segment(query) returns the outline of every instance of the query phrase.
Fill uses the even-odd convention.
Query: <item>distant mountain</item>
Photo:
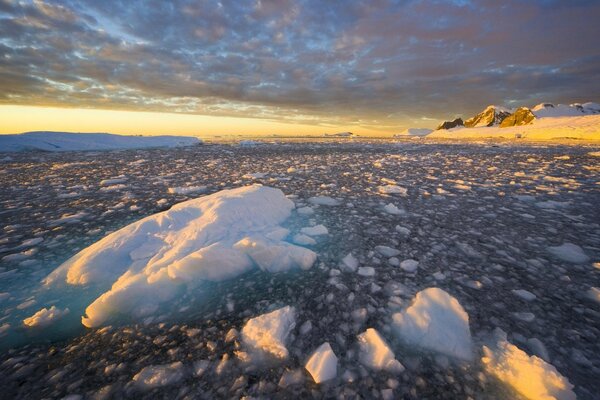
[[[461,118],[457,118],[451,121],[445,121],[439,125],[436,129],[437,130],[446,130],[459,127],[463,127],[464,123],[462,119]]]
[[[500,126],[501,128],[513,126],[519,126],[526,125],[532,123],[536,117],[530,109],[526,107],[520,107],[512,114],[507,117],[501,122]]]
[[[341,132],[339,133],[329,134],[325,133],[324,136],[329,137],[351,137],[355,135],[351,132]]]
[[[422,128],[409,128],[393,136],[395,138],[414,137],[421,137],[426,136],[432,132],[434,131],[432,129]]]
[[[38,131],[19,134],[0,135],[0,152],[35,151],[61,152],[66,151],[89,151],[110,150],[127,149],[188,146],[202,144],[201,140],[195,137],[173,136],[128,136],[104,133],[85,133],[51,132]]]
[[[473,117],[466,120],[464,124],[467,128],[479,127],[483,127],[485,126],[489,127],[493,126],[500,125],[505,118],[511,115],[511,111],[505,108],[497,106],[491,105],[484,110],[480,113]]]

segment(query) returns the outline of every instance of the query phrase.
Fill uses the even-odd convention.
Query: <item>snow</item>
[[[67,308],[63,310],[58,309],[56,306],[52,306],[49,308],[43,308],[30,317],[23,320],[24,325],[31,328],[41,328],[46,327],[54,323],[69,313],[69,309]]]
[[[309,373],[317,384],[333,379],[337,376],[337,369],[338,359],[334,353],[329,343],[325,342],[312,353],[305,365],[305,368]]]
[[[185,368],[182,362],[178,361],[170,364],[146,366],[133,377],[133,381],[138,389],[144,390],[148,390],[159,387],[176,384],[184,378],[185,374]]]
[[[413,137],[419,137],[426,136],[432,132],[434,131],[432,129],[424,128],[409,128],[399,133],[394,135],[394,138]]]
[[[537,118],[549,118],[579,116],[586,114],[596,114],[600,113],[600,104],[589,102],[582,104],[574,104],[568,105],[560,104],[554,105],[550,103],[541,103],[532,108],[532,111]]]
[[[205,186],[188,186],[186,187],[172,187],[168,188],[168,193],[173,194],[187,195],[189,194],[198,193],[206,191],[207,187]]]
[[[54,152],[71,151],[91,151],[148,148],[163,147],[176,147],[197,145],[203,142],[195,137],[171,136],[126,136],[104,133],[79,133],[57,132],[46,132],[42,131],[8,135],[0,135],[0,151],[14,152],[19,151],[29,151],[33,150]]]
[[[375,370],[383,370],[391,372],[399,373],[403,371],[404,367],[395,357],[394,353],[386,342],[375,329],[369,328],[365,331],[357,336],[360,350],[359,351],[359,358],[361,363],[366,366]]]
[[[496,343],[489,347],[484,345],[483,350],[484,354],[482,361],[487,371],[495,376],[500,380],[511,386],[518,392],[529,399],[549,400],[553,399],[562,400],[572,400],[576,399],[572,384],[557,371],[555,367],[536,356],[529,356],[523,351],[506,340],[506,334],[499,329],[495,331]]]
[[[407,190],[406,188],[391,184],[388,185],[380,186],[379,185],[378,190],[379,192],[385,194],[398,194],[402,196],[406,196],[407,194]]]
[[[286,347],[286,342],[290,333],[294,328],[296,324],[296,313],[293,307],[287,306],[251,319],[244,325],[241,332],[243,344],[248,347],[251,353],[257,355],[266,355],[278,359],[286,359],[289,353]]]
[[[585,115],[580,113],[579,116],[544,118],[535,119],[531,124],[521,126],[503,127],[505,128],[497,127],[459,128],[448,130],[437,130],[428,135],[426,139],[455,139],[462,140],[485,139],[489,138],[496,139],[512,139],[538,141],[565,139],[592,140],[600,140],[600,115]]]
[[[139,220],[109,235],[81,251],[59,267],[45,279],[45,285],[51,287],[66,283],[79,288],[81,296],[85,296],[86,286],[91,284],[108,289],[87,307],[82,323],[90,328],[100,326],[121,315],[134,319],[146,318],[158,312],[161,305],[175,301],[182,296],[182,286],[194,287],[203,281],[219,281],[234,278],[256,267],[269,272],[280,272],[295,268],[309,269],[317,258],[314,252],[279,239],[282,229],[279,225],[289,217],[295,205],[280,190],[259,185],[253,185],[223,191],[174,205],[171,209]]]
[[[468,315],[457,300],[441,289],[433,287],[418,292],[411,305],[402,312],[393,314],[393,326],[399,338],[408,344],[413,345],[465,360],[472,360],[472,346]]]
[[[575,244],[566,242],[558,246],[549,246],[547,249],[551,254],[563,261],[576,264],[585,263],[589,261],[589,257],[585,253],[582,248]]]

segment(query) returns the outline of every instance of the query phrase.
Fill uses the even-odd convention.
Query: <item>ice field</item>
[[[246,142],[163,149],[51,153],[0,153],[0,378],[5,398],[75,398],[297,398],[597,399],[600,386],[600,146],[534,145],[332,140],[325,142]]]

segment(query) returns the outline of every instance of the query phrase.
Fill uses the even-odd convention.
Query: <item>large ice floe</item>
[[[289,217],[295,206],[279,189],[258,185],[253,185],[223,191],[177,204],[168,210],[139,220],[107,236],[76,254],[53,272],[45,280],[45,286],[56,286],[64,283],[78,287],[84,292],[91,285],[101,288],[102,294],[87,307],[82,322],[87,328],[100,326],[121,315],[135,320],[155,315],[163,304],[174,301],[203,281],[221,281],[236,277],[255,268],[270,272],[281,272],[296,268],[309,269],[316,260],[316,252],[284,241],[289,232],[280,225]]]
[[[489,347],[483,346],[484,355],[482,361],[487,371],[511,386],[522,395],[529,399],[536,400],[572,400],[576,399],[572,384],[556,370],[554,366],[535,356],[529,356],[522,350],[507,341],[506,334],[498,328],[495,332],[495,343]]]
[[[417,346],[463,360],[472,360],[472,343],[469,325],[469,317],[457,300],[441,289],[435,287],[426,289],[417,293],[411,305],[403,311],[392,316],[394,328],[400,339],[408,344]]]

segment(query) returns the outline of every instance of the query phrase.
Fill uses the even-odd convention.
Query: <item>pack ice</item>
[[[154,315],[162,304],[175,301],[203,281],[220,281],[236,277],[255,268],[270,272],[286,271],[294,268],[309,269],[317,258],[313,251],[284,241],[289,231],[280,226],[290,215],[295,205],[279,189],[258,185],[253,185],[223,191],[177,204],[168,210],[139,220],[107,236],[81,251],[51,273],[43,282],[49,287],[65,284],[79,287],[83,297],[89,286],[99,287],[104,292],[86,308],[82,323],[88,327],[99,327],[121,314],[134,320]]]

